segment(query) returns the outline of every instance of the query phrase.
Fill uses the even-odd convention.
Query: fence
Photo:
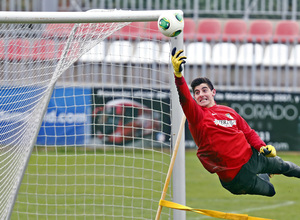
[[[291,20],[282,20],[274,22],[267,20],[252,20],[248,22],[242,19],[202,19],[197,22],[186,17],[184,35],[185,52],[188,58],[185,68],[185,77],[188,82],[199,76],[208,76],[218,88],[230,90],[273,91],[280,91],[299,92],[300,78],[298,74],[300,66],[300,48],[299,23]],[[160,39],[163,35],[158,31],[156,22],[147,23],[152,30],[148,37],[149,43],[133,38],[131,33],[126,33],[127,29],[123,29],[122,36],[113,35],[106,41],[94,48],[91,52],[101,51],[102,56],[97,57],[86,54],[79,59],[75,66],[67,70],[60,80],[65,83],[69,81],[89,84],[97,82],[108,84],[124,83],[131,87],[133,82],[126,80],[126,73],[136,65],[142,65],[152,67],[163,64],[166,73],[170,71],[169,57],[164,54],[169,54],[170,46],[167,38]],[[65,30],[65,36],[61,35],[57,38],[51,37],[53,33],[49,32],[46,24],[42,32],[37,25],[32,25],[26,30],[20,26],[22,32],[27,31],[29,36],[45,35],[50,37],[43,45],[49,54],[57,55],[60,48],[48,45],[56,45],[55,41],[59,41],[59,38],[67,38],[71,29],[68,29],[68,24],[62,24],[61,28]],[[35,42],[19,38],[0,41],[0,51],[19,51],[19,58],[34,56],[29,50],[23,50],[23,45],[30,45],[35,49]],[[128,61],[128,68],[111,68],[106,57],[114,48],[119,51],[122,47],[122,56],[131,57]],[[150,62],[136,60],[142,49],[148,54],[153,56]],[[156,71],[157,85],[150,86],[157,86],[168,81],[169,77],[163,76]],[[97,73],[101,72],[106,73],[100,78],[88,78],[88,73]],[[2,68],[14,68],[14,64],[4,63]],[[113,72],[114,77],[103,77]],[[6,31],[3,36],[9,36],[10,32]],[[119,63],[118,59],[109,61]],[[126,50],[126,48],[133,48],[133,50]],[[160,54],[165,55],[160,59]],[[0,57],[6,59],[11,57]]]
[[[180,8],[184,11],[186,19],[185,36],[185,45],[189,60],[186,66],[186,79],[190,81],[201,74],[210,77],[217,86],[227,89],[255,90],[276,89],[280,91],[298,91],[300,80],[298,76],[298,58],[299,48],[298,44],[299,24],[293,20],[298,18],[300,12],[298,1],[278,0],[223,0],[190,0],[184,1],[166,0],[162,1],[154,0],[150,1],[140,0],[123,1],[117,0],[106,1],[102,0],[55,0],[51,1],[45,0],[40,1],[19,0],[1,1],[0,10],[33,11],[84,11],[94,8],[117,8],[133,10],[146,10]],[[89,71],[101,67],[85,64],[81,71]],[[77,70],[69,69],[66,74],[70,78]],[[210,30],[209,25],[216,25],[214,30]],[[161,50],[170,48],[160,45]],[[217,19],[205,19],[205,17],[213,17]],[[205,24],[204,20],[211,22]]]
[[[109,0],[54,0],[50,1],[46,0],[3,0],[0,4],[0,10],[3,11],[84,11],[97,8],[108,9],[117,8],[117,9],[140,10],[152,10],[179,9],[183,10],[186,16],[196,19],[204,17],[233,18],[242,18],[247,19],[251,18],[278,19],[290,19],[295,20],[299,18],[300,12],[300,5],[297,0],[187,0],[183,1],[175,0]]]

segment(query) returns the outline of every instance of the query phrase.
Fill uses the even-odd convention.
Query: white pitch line
[[[295,202],[293,201],[288,201],[283,203],[277,204],[276,204],[268,206],[253,208],[246,209],[239,211],[233,211],[233,213],[244,212],[248,212],[267,209],[272,209],[284,206],[287,206],[295,204]]]
[[[252,208],[245,209],[237,211],[227,211],[225,212],[232,213],[241,213],[254,211],[261,210],[272,209],[280,207],[287,206],[295,204],[295,202],[293,201],[287,201],[287,202],[271,205],[267,206]],[[210,219],[213,217],[205,216],[199,216],[201,217],[192,218],[192,220],[206,219]]]

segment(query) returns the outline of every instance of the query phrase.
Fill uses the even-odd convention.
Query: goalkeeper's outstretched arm
[[[202,119],[202,113],[201,115],[202,110],[198,109],[199,107],[198,105],[193,98],[187,85],[182,73],[183,69],[183,66],[186,62],[187,57],[183,55],[182,56],[183,50],[180,50],[176,51],[176,47],[174,48],[173,48],[171,53],[172,57],[173,72],[175,77],[175,81],[179,96],[181,106],[190,124],[197,122]]]

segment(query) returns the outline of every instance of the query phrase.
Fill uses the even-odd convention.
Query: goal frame
[[[15,12],[13,11],[0,13],[0,23],[4,24],[7,23],[32,23],[36,24],[57,23],[94,23],[127,22],[138,22],[157,21],[160,15],[167,12],[174,12],[183,14],[182,10],[162,10],[140,11],[120,11],[117,16],[107,16],[110,10],[103,10],[98,13],[76,12]],[[185,161],[184,132],[180,143],[177,157],[175,162],[173,174],[173,201],[185,205]],[[170,72],[171,94],[171,104],[172,108],[171,121],[171,134],[172,140],[176,140],[180,124],[179,118],[183,117],[183,113],[180,106],[177,91],[175,86],[173,74]],[[10,219],[17,196],[19,190],[34,146],[38,135],[38,131],[36,131],[35,139],[33,140],[31,148],[25,161],[25,166],[19,172],[20,177],[15,190],[7,219]],[[170,39],[171,43],[171,48],[183,49],[183,33],[178,36]],[[185,212],[174,210],[174,214],[173,216],[174,220],[185,220],[186,216]],[[44,108],[39,121],[41,126],[44,114],[48,108]],[[174,150],[175,141],[172,141],[172,146]],[[51,96],[47,98],[48,104]],[[52,89],[53,90],[55,84],[54,82]],[[64,50],[68,49],[66,46]]]

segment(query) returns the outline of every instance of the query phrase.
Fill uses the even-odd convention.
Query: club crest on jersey
[[[225,114],[228,118],[233,119],[235,119],[229,114],[231,113],[226,113],[228,114]]]
[[[219,120],[215,119],[214,121],[215,125],[225,127],[234,127],[232,126],[236,125],[236,120]]]

